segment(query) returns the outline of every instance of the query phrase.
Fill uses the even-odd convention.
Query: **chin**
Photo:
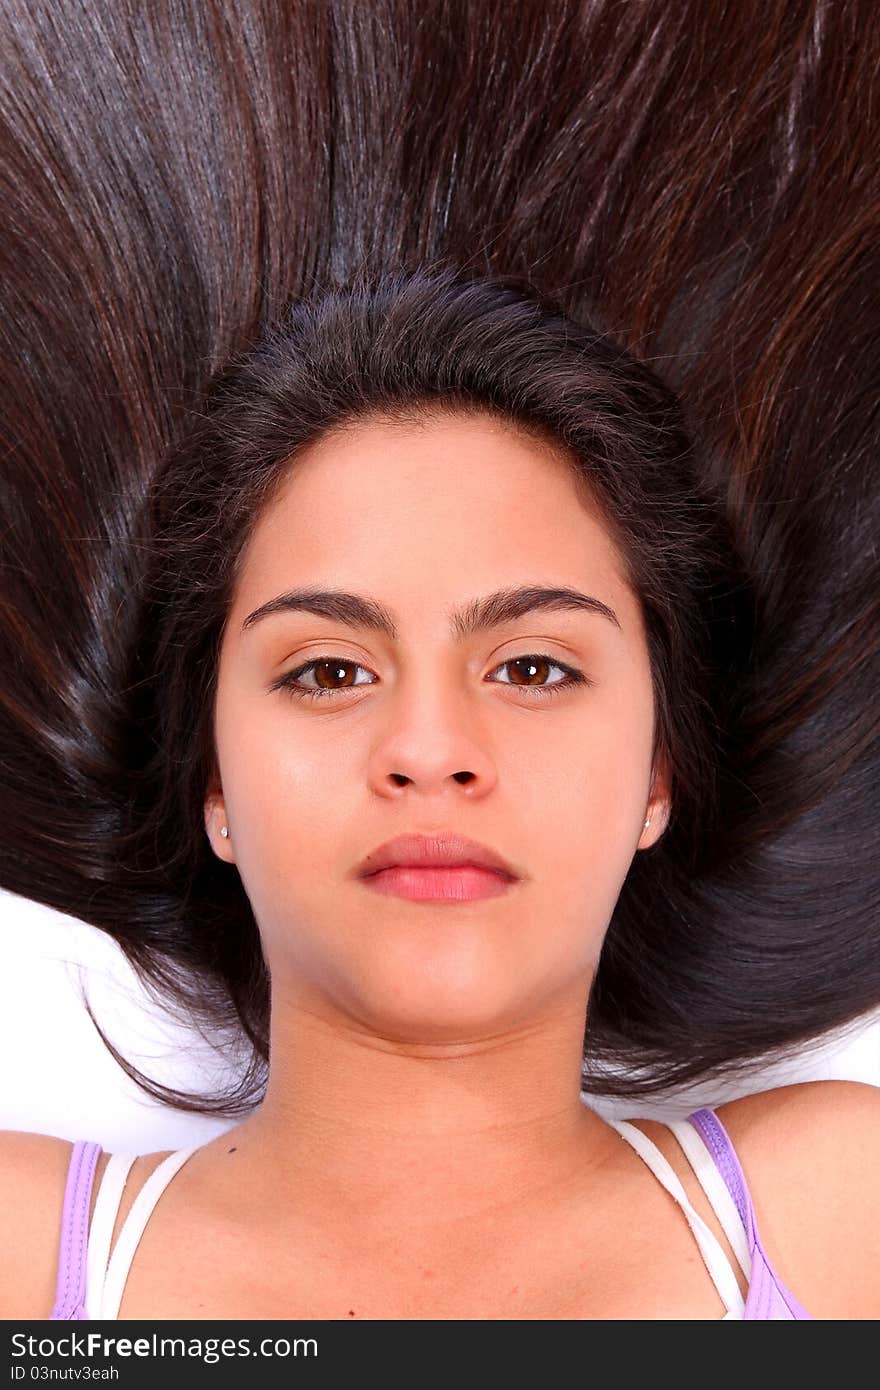
[[[425,981],[417,984],[410,978],[404,989],[389,991],[387,982],[370,997],[363,992],[346,1000],[345,1012],[357,1021],[358,1025],[378,1038],[401,1044],[443,1044],[466,1043],[494,1037],[506,1029],[515,1027],[524,1015],[522,994],[493,996],[487,989],[485,981],[472,981],[470,985]]]

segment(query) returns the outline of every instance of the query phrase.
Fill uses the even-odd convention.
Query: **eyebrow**
[[[577,610],[599,615],[622,630],[617,613],[600,599],[571,588],[533,585],[502,589],[471,601],[456,609],[446,610],[454,640],[461,641],[469,636],[510,623],[531,612]],[[250,613],[242,624],[242,633],[269,616],[290,611],[304,611],[354,627],[378,631],[396,642],[399,630],[393,612],[375,599],[342,590],[307,588],[295,590],[276,596]]]

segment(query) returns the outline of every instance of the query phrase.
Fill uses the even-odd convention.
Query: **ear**
[[[222,788],[216,778],[211,784],[206,794],[204,804],[204,824],[210,842],[215,854],[225,862],[234,863],[234,857],[231,842],[231,831],[228,822]],[[227,833],[224,837],[220,832],[225,826]]]
[[[663,753],[658,759],[652,778],[650,796],[643,819],[650,819],[650,825],[643,827],[637,848],[647,849],[656,843],[664,833],[669,823],[671,804],[671,771],[668,757]]]

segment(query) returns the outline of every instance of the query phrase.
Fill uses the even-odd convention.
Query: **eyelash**
[[[357,688],[353,686],[341,687],[336,690],[304,687],[296,684],[296,679],[308,670],[319,664],[335,664],[367,669],[352,660],[330,656],[322,656],[311,660],[292,671],[272,686],[272,690],[282,689],[296,698],[314,699],[334,695]],[[512,687],[540,697],[554,695],[577,685],[591,686],[595,683],[578,670],[546,654],[529,653],[524,656],[506,659],[493,670],[521,661],[533,660],[544,661],[566,672],[566,678],[548,685],[531,687],[523,686],[517,687],[508,682]],[[495,682],[502,685],[506,682]]]

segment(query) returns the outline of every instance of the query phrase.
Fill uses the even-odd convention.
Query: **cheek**
[[[649,775],[654,712],[649,673],[630,659],[621,658],[615,663],[607,662],[597,686],[570,699],[526,715],[506,730],[499,744],[500,769],[505,779],[515,779],[520,790],[536,800],[543,800],[550,811],[549,799],[594,804],[600,796],[611,795],[618,801],[622,790],[631,804],[636,804],[642,793],[642,783]]]
[[[225,710],[218,705],[216,732],[222,785],[232,834],[236,865],[257,916],[290,899],[300,886],[323,876],[325,867],[333,858],[333,829],[342,813],[346,794],[351,797],[350,775],[344,759],[329,757],[326,741],[293,738],[283,711],[270,707],[263,718],[250,709],[237,716],[230,700]]]
[[[603,718],[597,710],[578,738],[568,745],[565,758],[558,761],[551,772],[547,766],[533,771],[532,782],[544,779],[545,795],[531,818],[531,843],[540,853],[540,866],[562,912],[589,912],[592,922],[608,921],[638,845],[650,780],[650,728],[639,719]]]

